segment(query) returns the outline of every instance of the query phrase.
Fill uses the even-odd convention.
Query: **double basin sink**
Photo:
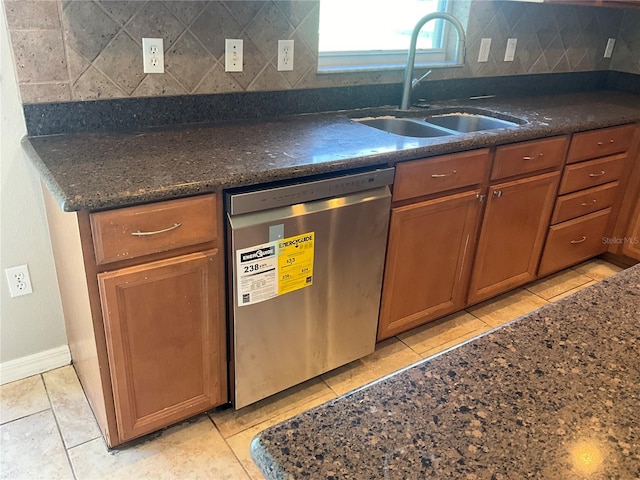
[[[465,110],[448,113],[441,113],[419,118],[386,117],[359,119],[353,119],[358,123],[390,133],[402,136],[423,138],[443,136],[497,129],[514,128],[526,123],[520,119],[513,117],[507,117],[502,114],[500,119],[491,112],[475,110],[471,111]]]

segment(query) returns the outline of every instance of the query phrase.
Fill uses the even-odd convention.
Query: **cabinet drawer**
[[[205,243],[215,240],[217,234],[216,227],[216,203],[214,195],[203,196],[169,201],[90,214],[91,226],[96,259],[96,263],[100,265],[147,255]]]
[[[611,208],[587,215],[550,227],[539,270],[539,275],[545,275],[559,270],[604,252],[607,248],[607,244],[602,240],[605,236]]]
[[[609,207],[614,203],[619,185],[617,181],[611,183],[570,194],[559,197],[556,203],[551,223],[555,224]]]
[[[520,143],[512,145],[498,147],[496,150],[495,159],[491,175],[491,180],[499,179],[562,166],[567,144],[567,136],[546,139]]]
[[[584,132],[573,135],[567,158],[567,163],[572,163],[593,158],[624,152],[630,147],[634,131],[634,126],[630,124],[626,125]]]
[[[623,172],[625,166],[626,154],[621,154],[613,156],[570,165],[566,167],[560,185],[559,194],[563,194],[611,182],[617,180]]]
[[[484,149],[475,151],[413,161],[397,164],[393,196],[393,201],[408,199],[482,183],[486,179],[489,168],[489,149]]]

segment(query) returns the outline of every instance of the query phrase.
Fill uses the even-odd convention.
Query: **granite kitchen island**
[[[639,265],[469,342],[261,432],[252,442],[252,456],[267,479],[420,479],[424,478],[483,479],[640,479],[640,269]]]

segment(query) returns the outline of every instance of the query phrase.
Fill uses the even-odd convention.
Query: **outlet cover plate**
[[[164,73],[164,59],[163,38],[142,38],[143,58],[143,73]]]
[[[294,57],[294,40],[278,40],[278,48],[277,71],[293,71]]]
[[[5,273],[9,287],[11,297],[16,297],[33,293],[32,287],[27,265],[27,264],[5,269]]]

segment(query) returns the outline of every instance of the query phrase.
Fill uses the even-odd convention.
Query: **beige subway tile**
[[[583,263],[573,268],[576,270],[576,271],[597,281],[603,280],[623,270],[622,268],[600,259],[596,258]]]
[[[249,478],[246,473],[218,431],[206,415],[202,415],[193,419],[162,431],[160,435],[155,435],[109,451],[103,440],[99,438],[72,448],[68,452],[77,480],[112,479],[173,479],[240,480]]]
[[[458,343],[461,343],[492,328],[468,312],[458,312],[399,335],[398,338],[417,353],[424,357],[428,353],[431,355],[450,347]]]
[[[421,360],[421,356],[396,338],[391,338],[378,344],[374,353],[324,374],[322,378],[337,395],[341,395],[402,369]]]
[[[578,292],[590,286],[594,285],[599,282],[593,280],[589,282],[572,289],[559,294],[549,299],[550,302],[554,302],[573,294]]]
[[[43,377],[54,414],[57,420],[65,445],[69,448],[99,437],[100,432],[83,390],[72,366],[67,366],[44,373]]]
[[[527,290],[547,300],[579,287],[592,281],[590,277],[582,274],[574,269],[569,269],[542,279],[526,286]]]
[[[0,386],[0,423],[3,424],[50,408],[50,404],[40,375],[36,375],[30,377],[5,384]]]
[[[467,311],[492,327],[496,327],[536,310],[548,304],[548,302],[534,294],[523,289],[518,289],[502,295],[469,308],[467,308]]]
[[[210,416],[220,431],[224,438],[231,436],[265,421],[276,416],[286,414],[294,415],[314,406],[335,398],[335,393],[319,378],[315,378],[238,410],[228,409],[211,411]]]
[[[53,414],[49,409],[45,411],[28,416],[0,426],[0,442],[2,449],[0,456],[0,477],[4,479],[42,479],[53,480],[74,479],[73,475]]]

